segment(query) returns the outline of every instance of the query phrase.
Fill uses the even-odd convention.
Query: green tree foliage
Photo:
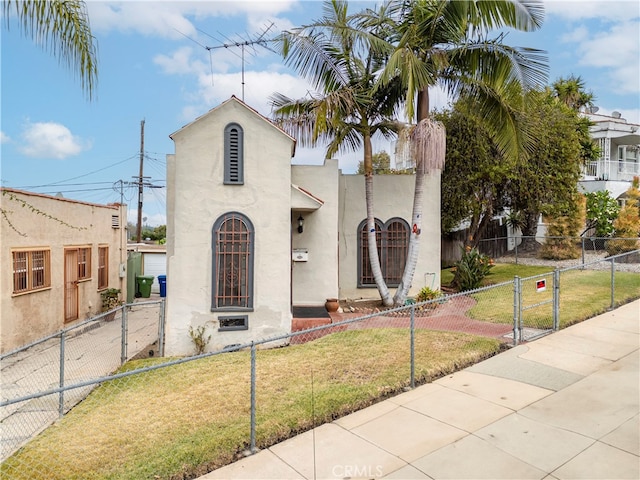
[[[548,89],[527,93],[527,104],[521,120],[527,130],[536,140],[518,162],[512,176],[509,187],[510,208],[522,215],[523,235],[528,237],[523,240],[523,249],[536,249],[535,238],[538,221],[541,214],[553,217],[572,215],[576,209],[577,187],[583,161],[581,141],[578,125],[581,121],[577,112],[556,99]]]
[[[486,228],[495,214],[501,213],[506,203],[505,190],[509,183],[510,176],[515,164],[514,160],[504,156],[492,140],[482,121],[473,114],[472,105],[460,100],[449,110],[436,113],[433,117],[445,125],[447,136],[447,146],[445,167],[441,177],[441,213],[443,234],[453,231],[463,222],[469,222],[469,234],[465,240],[465,246],[476,246]]]
[[[34,41],[46,48],[80,77],[81,85],[90,100],[93,96],[98,75],[97,64],[97,42],[91,31],[85,2],[80,0],[4,0],[2,4],[2,11],[6,28],[10,28],[10,19],[15,15],[24,34],[32,37]]]
[[[581,251],[578,238],[585,222],[585,197],[577,192],[573,200],[573,204],[570,202],[566,203],[569,207],[563,212],[557,212],[550,218],[547,228],[545,242],[541,248],[540,253],[541,258],[556,260],[574,259],[579,258]]]
[[[390,155],[386,151],[382,150],[381,152],[378,152],[372,155],[372,166],[374,174],[382,174],[391,173],[390,164]],[[357,174],[365,174],[364,161],[360,161],[358,165]]]
[[[508,27],[523,31],[532,31],[540,28],[544,15],[544,4],[539,1],[522,1],[518,0],[494,2],[417,0],[391,2],[398,14],[392,29],[390,41],[394,46],[381,78],[381,85],[399,78],[406,93],[406,107],[408,120],[418,122],[409,133],[416,169],[413,210],[410,224],[418,226],[410,235],[407,259],[402,279],[394,297],[395,305],[403,304],[412,282],[419,254],[419,236],[422,229],[422,204],[426,172],[443,168],[446,147],[444,127],[430,118],[429,88],[440,84],[454,97],[473,99],[475,110],[485,123],[500,151],[515,158],[524,143],[516,124],[516,114],[522,101],[522,93],[546,83],[547,64],[545,53],[534,49],[513,47],[505,44],[503,34],[491,38],[492,33]]]
[[[615,231],[613,236],[626,239],[613,242],[607,242],[607,249],[610,254],[632,251],[636,249],[640,248],[640,241],[636,239],[640,236],[640,177],[637,176],[633,178],[631,187],[624,193],[625,202],[624,206],[620,209],[617,219],[612,223]]]
[[[347,2],[334,0],[325,2],[325,16],[312,25],[284,33],[281,39],[282,51],[288,64],[309,80],[322,94],[311,94],[305,99],[293,101],[281,95],[274,96],[274,105],[285,129],[303,142],[327,141],[327,155],[346,147],[363,146],[368,230],[374,232],[373,217],[371,137],[376,127],[381,133],[397,129],[398,123],[389,120],[399,102],[404,102],[408,119],[418,123],[408,128],[416,169],[413,208],[410,225],[417,225],[411,232],[403,276],[391,303],[404,304],[417,264],[422,226],[422,213],[426,174],[443,168],[445,153],[445,134],[443,126],[429,118],[429,88],[441,84],[451,95],[474,99],[476,111],[484,118],[501,151],[509,151],[514,157],[523,143],[515,123],[523,93],[546,82],[547,65],[545,52],[505,45],[503,34],[491,39],[491,33],[505,27],[531,32],[540,27],[544,14],[543,2],[514,0],[495,2],[419,0],[410,2],[395,0],[383,3],[378,10],[367,10],[355,16],[347,16]],[[372,232],[368,238],[372,270],[384,303],[389,304],[386,285],[379,278],[375,237]]]
[[[615,230],[614,226],[614,222],[618,216],[620,208],[616,200],[610,194],[608,190],[586,193],[586,231],[594,229],[593,235],[600,238],[612,236]]]
[[[317,92],[301,99],[292,99],[280,93],[272,94],[275,121],[303,145],[326,144],[326,156],[330,157],[340,151],[356,150],[362,146],[364,152],[365,202],[366,206],[369,255],[374,279],[384,305],[391,305],[392,300],[380,267],[375,232],[375,221],[373,205],[373,169],[372,138],[376,133],[387,137],[397,132],[396,112],[404,97],[399,82],[391,80],[382,87],[376,88],[377,73],[382,69],[390,46],[384,39],[388,36],[386,6],[381,7],[365,23],[359,15],[349,14],[347,1],[333,0],[324,2],[324,16],[310,24],[282,34],[279,42],[285,62],[312,83]]]

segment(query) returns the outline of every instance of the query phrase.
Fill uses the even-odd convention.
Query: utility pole
[[[141,242],[142,217],[143,199],[143,170],[144,148],[144,127],[145,121],[142,119],[141,124],[140,157],[139,175],[138,182],[138,199],[137,222],[137,231],[136,233],[137,243]]]

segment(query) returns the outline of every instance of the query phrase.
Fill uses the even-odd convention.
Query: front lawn
[[[49,428],[1,465],[2,479],[162,479],[193,478],[231,462],[247,447],[250,437],[250,353],[243,351],[218,355],[105,383],[55,425]],[[306,344],[257,351],[257,447],[263,448],[310,428],[372,404],[406,388],[410,377],[409,333],[406,329],[385,328],[339,332]],[[461,333],[418,330],[415,336],[415,373],[417,382],[425,382],[472,364],[500,351],[500,341]],[[132,361],[124,367],[129,370],[167,359]]]

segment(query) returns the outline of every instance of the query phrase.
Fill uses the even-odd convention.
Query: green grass
[[[250,353],[245,351],[219,355],[108,382],[99,387],[54,426],[50,427],[2,464],[2,479],[157,479],[193,478],[231,462],[248,446],[250,431]],[[256,364],[257,402],[257,447],[263,448],[303,431],[369,405],[400,391],[408,385],[410,373],[409,338],[407,330],[390,328],[338,332],[307,344],[258,351]],[[460,333],[418,330],[415,337],[415,371],[417,383],[426,382],[491,356],[501,349],[497,340]],[[124,369],[132,369],[167,359],[131,361]]]
[[[607,270],[601,271],[576,269],[560,273],[560,324],[561,328],[594,316],[609,309],[611,305],[611,273]],[[492,268],[491,272],[484,280],[483,285],[498,284],[513,280],[516,275],[522,279],[523,317],[523,326],[543,329],[552,328],[552,299],[553,271],[550,267],[509,264],[497,264]],[[509,285],[498,289],[489,289],[471,295],[479,302],[466,313],[472,318],[489,322],[509,324],[513,322],[513,310],[514,306],[513,287]],[[640,296],[640,274],[625,272],[615,272],[614,305],[621,305]],[[535,281],[545,278],[547,287],[545,291],[537,291]],[[538,304],[542,305],[532,308],[527,308]],[[445,278],[443,270],[443,283]]]

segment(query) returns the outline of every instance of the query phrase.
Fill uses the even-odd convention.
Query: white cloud
[[[292,98],[298,98],[304,96],[309,88],[308,84],[300,77],[285,73],[266,71],[246,71],[244,77],[244,101],[265,116],[270,116],[271,108],[268,98],[275,92],[284,92]],[[234,95],[242,100],[242,72],[227,74],[202,74],[199,79],[199,89],[193,101],[200,105],[207,105],[204,109],[200,107],[200,115]],[[185,118],[189,122],[195,117]]]
[[[143,208],[143,214],[142,214],[144,226],[154,227],[167,224],[167,219],[166,214],[161,213],[157,213],[151,214],[146,212]],[[137,209],[127,209],[127,221],[132,224],[137,225]],[[135,229],[133,233],[135,236]]]
[[[3,143],[8,143],[12,140],[11,139],[8,135],[7,136],[4,132],[0,131],[0,143],[5,144]]]
[[[637,0],[547,0],[545,3],[545,12],[549,15],[555,15],[570,20],[599,19],[605,21],[623,21],[640,17],[640,11]]]
[[[191,47],[181,47],[169,55],[165,55],[159,54],[154,57],[154,63],[160,66],[164,73],[169,74],[199,74],[207,68],[202,61],[192,58],[193,50]]]
[[[620,22],[605,30],[597,31],[590,30],[582,26],[563,36],[562,41],[576,46],[574,52],[579,58],[579,65],[603,69],[609,78],[609,86],[622,94],[640,92],[640,44],[638,40],[640,36],[640,22],[636,20]]]
[[[19,148],[20,152],[30,157],[63,159],[67,157],[76,155],[87,149],[91,146],[89,142],[83,141],[79,136],[74,136],[68,128],[61,124],[52,122],[38,122],[26,124],[21,134],[22,144]]]
[[[93,32],[104,33],[115,31],[157,36],[164,38],[178,38],[182,34],[194,38],[199,36],[195,23],[210,18],[222,18],[243,15],[248,16],[251,25],[257,27],[269,18],[277,19],[279,14],[290,10],[297,2],[292,0],[262,1],[237,0],[231,1],[173,1],[140,0],[128,2],[92,1],[88,2],[88,11]]]

